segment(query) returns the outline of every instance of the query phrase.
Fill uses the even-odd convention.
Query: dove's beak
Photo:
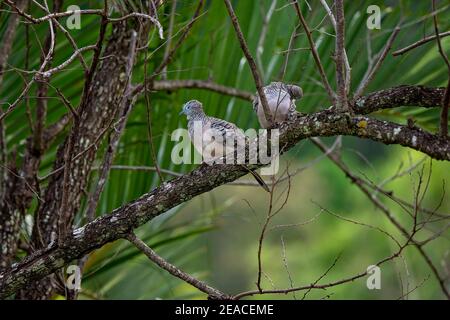
[[[180,115],[184,114],[184,110],[181,110],[179,114]]]

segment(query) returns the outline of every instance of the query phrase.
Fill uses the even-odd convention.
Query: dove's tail
[[[243,165],[242,165],[246,170],[250,172],[258,183],[265,191],[270,192],[270,190],[269,188],[263,179],[257,172],[250,169],[247,166]]]

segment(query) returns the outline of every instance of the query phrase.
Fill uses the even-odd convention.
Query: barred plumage
[[[246,140],[247,138],[242,131],[235,125],[222,119],[208,116],[204,113],[201,103],[196,100],[192,100],[185,104],[182,113],[187,114],[188,124],[188,129],[191,140],[196,149],[203,157],[207,161],[212,160],[218,157],[224,156],[228,153],[234,151],[237,145],[240,146],[245,146]],[[196,122],[201,125],[201,131],[196,133],[201,135],[201,137],[195,137],[195,124]],[[204,152],[208,146],[208,150],[217,150],[220,154],[209,155]],[[230,145],[230,141],[234,141],[232,145]],[[227,140],[229,144],[227,146]]]
[[[243,131],[234,124],[218,118],[210,117],[205,114],[201,103],[196,100],[191,100],[184,105],[181,113],[186,114],[188,121],[188,130],[191,141],[196,149],[203,157],[203,161],[207,163],[212,163],[219,158],[224,157],[228,154],[235,151],[238,147],[245,152],[245,147],[248,141]],[[245,164],[241,165],[252,174],[260,185],[267,191],[270,191],[263,179],[254,171],[249,169]],[[195,126],[200,124],[199,128]],[[197,133],[201,136],[196,136]],[[215,153],[210,153],[212,151]],[[199,129],[201,130],[196,132]]]
[[[296,113],[295,99],[299,99],[304,95],[300,86],[285,84],[281,82],[273,82],[263,88],[264,92],[266,96],[271,114],[275,123],[277,123],[288,120],[293,115]],[[253,103],[253,109],[257,114],[260,125],[264,128],[270,128],[270,123],[266,120],[259,96],[257,93]]]

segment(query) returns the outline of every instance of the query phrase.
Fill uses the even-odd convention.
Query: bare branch
[[[115,126],[103,161],[100,174],[96,185],[89,198],[88,204],[85,215],[88,222],[93,221],[95,216],[95,211],[102,192],[107,181],[112,163],[123,131],[131,109],[133,99],[129,97],[127,93],[131,91],[129,86],[131,81],[133,65],[134,65],[135,61],[137,37],[137,33],[133,31],[131,36],[129,54],[126,68],[127,84],[123,98],[119,106],[118,115],[118,120]]]
[[[33,17],[32,15],[28,14],[19,8],[10,0],[5,0],[5,2],[15,10],[18,14],[22,16],[30,22],[34,24],[38,24],[42,22],[59,18],[64,17],[71,16],[75,14],[86,15],[95,15],[104,16],[104,10],[102,9],[71,10],[63,12],[59,12],[48,14],[45,16],[38,18]],[[108,17],[106,21],[114,23],[121,22],[128,19],[137,17],[147,19],[151,21],[158,29],[159,36],[162,40],[164,38],[163,33],[163,29],[159,21],[153,17],[149,15],[142,13],[137,12],[133,12],[118,18],[112,18]]]
[[[336,107],[341,110],[346,111],[348,110],[348,105],[346,85],[345,63],[344,55],[345,57],[345,28],[344,9],[343,0],[335,0],[336,20],[336,37],[335,44],[336,52],[335,56],[336,68],[337,95],[337,102]]]
[[[198,5],[195,11],[193,16],[189,22],[185,27],[183,32],[177,42],[167,55],[163,59],[163,60],[160,64],[154,71],[150,77],[146,80],[144,84],[141,84],[135,87],[132,92],[132,96],[140,94],[146,89],[146,84],[152,87],[155,79],[165,68],[172,60],[176,51],[180,48],[182,44],[186,39],[188,35],[194,24],[200,16],[200,13],[204,3],[204,0],[199,0]]]
[[[175,18],[177,4],[177,0],[172,0],[171,5],[171,10],[169,22],[168,32],[166,45],[164,53],[164,60],[167,59],[170,53],[172,41],[173,29]],[[167,67],[166,65],[162,71],[161,77],[163,80],[167,80]]]
[[[380,110],[411,106],[412,107],[418,107],[429,108],[441,106],[441,102],[444,95],[445,88],[433,88],[421,86],[410,86],[404,85],[370,93],[363,97],[356,98],[355,103],[355,112],[359,114],[369,114]]]
[[[224,86],[213,82],[208,80],[162,80],[160,81],[155,81],[150,89],[151,90],[161,91],[165,90],[169,91],[173,91],[181,89],[200,89],[209,90],[214,92],[239,98],[244,100],[251,101],[253,100],[254,96],[252,93],[244,91],[231,87]]]
[[[400,30],[400,26],[397,26],[392,33],[383,49],[384,50],[380,53],[376,63],[375,64],[372,69],[369,73],[366,78],[363,79],[358,88],[356,91],[355,96],[357,98],[363,94],[369,84],[372,80],[384,61],[388,53],[391,48],[393,43],[397,36]]]
[[[298,4],[297,0],[292,0],[292,4],[294,5],[296,11],[302,25],[305,30],[312,54],[314,59],[320,75],[324,86],[332,103],[335,104],[336,100],[336,95],[332,89],[327,79],[325,71],[322,64],[310,30],[304,18],[300,8]]]
[[[161,268],[165,270],[172,275],[193,286],[199,290],[207,294],[209,299],[229,299],[229,296],[201,281],[188,274],[165,260],[149,247],[133,233],[130,233],[126,238],[133,244],[141,251],[153,262]]]
[[[263,16],[263,21],[259,39],[258,42],[256,52],[256,58],[261,76],[263,79],[264,77],[264,68],[262,62],[262,55],[264,51],[264,46],[270,21],[275,10],[277,2],[277,0],[272,0],[272,1],[268,10],[266,14],[262,12]],[[262,11],[263,6],[261,5],[260,7]]]
[[[368,274],[367,270],[353,276],[332,282],[325,284],[321,285],[317,283],[293,288],[282,289],[264,290],[261,292],[257,290],[249,291],[240,293],[234,296],[233,295],[233,299],[238,300],[248,296],[251,296],[261,294],[286,294],[292,292],[316,289],[325,289],[343,284],[345,283],[352,282],[358,279],[362,278]],[[404,249],[409,245],[407,241],[400,249],[393,254],[379,261],[373,265],[379,266],[400,256]],[[334,266],[336,262],[334,262],[324,275],[326,275],[329,271]]]
[[[332,153],[327,153],[329,159],[333,161],[345,174],[367,197],[388,219],[401,233],[406,239],[414,245],[426,262],[432,271],[440,285],[442,291],[448,299],[450,297],[450,293],[447,288],[444,281],[436,267],[428,255],[423,248],[423,244],[415,240],[413,237],[417,232],[417,214],[420,204],[416,203],[414,207],[415,214],[414,219],[413,229],[411,233],[407,231],[397,219],[393,215],[390,211],[381,201],[371,194],[365,185],[365,181],[352,173],[339,157]],[[319,139],[312,139],[316,146],[320,148],[324,152],[328,151],[326,147]],[[391,239],[398,243],[391,235]],[[420,187],[417,190],[419,193]]]
[[[347,96],[349,94],[351,85],[351,67],[348,58],[346,50],[344,45],[343,59],[344,58],[346,72],[345,73],[345,84]],[[335,30],[335,31],[337,35],[337,25],[336,20],[333,13],[331,9],[328,5],[326,0],[320,0],[321,3],[324,7],[326,11]]]
[[[264,92],[263,87],[264,85],[259,74],[256,64],[251,54],[242,32],[240,26],[239,22],[232,6],[229,0],[224,0],[228,13],[230,17],[242,50],[246,58],[252,73],[257,91],[264,111],[265,118],[268,123],[273,124],[272,114],[271,114],[267,99]]]
[[[181,36],[177,42],[171,50],[165,57],[159,66],[155,70],[150,78],[149,83],[152,83],[156,76],[160,74],[164,69],[172,60],[175,53],[180,47],[187,37],[194,24],[200,16],[201,10],[204,4],[204,0],[199,0],[197,7],[190,21],[186,26]]]
[[[48,78],[54,74],[55,73],[61,71],[65,68],[77,58],[82,52],[90,50],[94,50],[98,47],[95,45],[88,45],[90,46],[83,47],[76,50],[72,55],[72,56],[65,61],[59,65],[51,69],[41,72],[43,78]]]
[[[414,49],[422,45],[432,41],[436,39],[437,38],[436,34],[435,34],[424,38],[408,46],[401,49],[397,50],[392,53],[393,56],[398,56],[406,53],[413,49]],[[442,38],[449,36],[450,36],[450,31],[445,32],[439,33],[439,37]]]
[[[442,106],[440,118],[440,134],[445,137],[448,135],[448,112],[450,105],[450,62],[442,46],[441,39],[439,31],[437,16],[436,7],[436,1],[432,0],[432,5],[434,26],[435,30],[436,39],[438,46],[439,52],[443,59],[447,67],[448,71],[448,82],[446,90],[442,102]]]
[[[57,19],[53,18],[52,20],[53,22],[57,27],[57,28],[61,30],[68,40],[72,46],[76,53],[79,49],[75,41],[68,31],[59,23]],[[81,52],[78,52],[78,57],[80,61],[81,64],[85,70],[85,72],[88,72],[88,67],[86,62],[85,61]],[[40,4],[36,1],[33,2],[37,5],[48,14],[52,13],[44,6]]]

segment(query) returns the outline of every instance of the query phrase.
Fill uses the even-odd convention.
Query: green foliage
[[[163,256],[178,266],[228,291],[235,291],[253,288],[256,263],[256,243],[260,219],[265,213],[267,203],[260,190],[225,186],[172,211],[139,230],[139,235]],[[284,234],[288,246],[287,253],[293,278],[307,284],[318,278],[340,252],[344,252],[342,260],[324,281],[354,274],[393,251],[395,247],[381,235],[322,214],[312,225],[274,232],[270,235],[264,256],[268,272],[278,287],[290,286],[280,256],[280,235]],[[176,53],[174,62],[168,68],[168,79],[209,79],[221,84],[253,92],[255,88],[249,68],[240,49],[222,1],[214,0],[206,3],[203,14],[196,23],[187,40]],[[402,29],[394,45],[395,50],[433,33],[429,1],[346,1],[346,44],[352,70],[352,90],[357,87],[367,68],[367,40],[369,34],[371,47],[374,54],[380,51],[402,16]],[[120,241],[98,250],[90,257],[83,286],[87,289],[82,298],[195,298],[204,297],[195,290],[154,267],[130,245]],[[302,112],[311,112],[329,107],[329,103],[310,52],[304,31],[300,28],[284,74],[283,70],[289,41],[298,21],[294,10],[284,1],[279,1],[270,22],[262,56],[264,82],[279,80],[301,84],[306,96],[296,105]],[[387,228],[392,228],[367,202],[331,162],[323,160],[320,164],[296,177],[291,199],[278,223],[296,222],[315,215],[318,209],[310,203],[311,199],[336,212],[360,221],[366,220]],[[187,126],[185,120],[177,116],[183,103],[193,98],[202,101],[208,114],[233,122],[245,129],[258,126],[249,102],[201,90],[181,90],[174,92],[158,92],[151,94],[153,136],[158,162],[162,168],[183,173],[193,169],[191,165],[174,165],[170,159],[173,144],[169,136],[174,129]],[[388,56],[369,88],[368,92],[403,84],[445,86],[447,74],[434,41],[399,57]],[[48,24],[28,25],[29,50],[22,41],[16,41],[0,94],[2,101],[14,101],[31,75],[21,73],[19,69],[26,69],[25,56],[29,55],[29,70],[39,67],[40,48],[48,28]],[[96,214],[104,214],[154,188],[160,181],[155,173],[112,170]],[[135,105],[122,138],[114,164],[153,166],[147,132],[145,100],[141,97]],[[372,178],[380,179],[393,173],[399,159],[406,159],[406,151],[396,147],[391,148],[353,139],[344,139],[344,152],[355,171],[374,172],[352,150],[357,150],[368,157],[376,171]],[[311,12],[301,0],[303,12],[310,26],[330,83],[334,85],[334,32],[319,1],[313,1]],[[251,51],[255,54],[262,25],[261,11],[266,12],[270,4],[269,0],[255,1],[232,1]],[[397,273],[406,273],[400,260],[385,273],[385,289],[380,292],[368,292],[363,281],[355,285],[347,285],[331,290],[337,298],[394,298],[400,296]],[[51,79],[51,84],[60,89],[75,107],[79,103],[83,86],[83,70],[76,59],[68,68]],[[6,120],[8,146],[17,146],[19,152],[23,151],[24,141],[30,134],[25,101]],[[380,117],[403,123],[410,117],[427,130],[437,131],[439,110],[399,109],[379,113]],[[79,47],[94,44],[97,38],[100,17],[82,16],[82,29],[70,31]],[[419,284],[428,270],[412,248],[406,255],[410,282]],[[149,35],[149,72],[161,62],[165,48],[153,28]],[[296,166],[306,163],[319,154],[311,146],[302,144],[284,157]],[[182,29],[192,15],[197,2],[178,0],[174,31]],[[51,124],[68,111],[57,97],[54,89],[49,90],[47,123]],[[369,4],[378,4],[382,9],[382,29],[369,32],[365,24],[367,17],[365,10]],[[54,65],[58,65],[71,56],[73,50],[64,35],[58,33]],[[448,164],[438,164],[433,174],[431,205],[439,198],[440,177],[449,178]],[[440,298],[439,288],[431,278],[413,297]],[[40,176],[50,173],[60,137],[43,160]],[[450,29],[449,9],[447,3],[439,14],[441,31]],[[405,198],[412,199],[408,179],[404,179],[394,185]],[[77,4],[83,9],[101,5],[100,1],[65,1],[64,5]],[[170,0],[159,13],[162,25],[167,29],[170,11]],[[142,54],[134,72],[134,82],[141,82],[144,74]],[[438,253],[449,244],[446,239],[432,244]],[[26,40],[26,25],[20,24],[17,39]],[[35,85],[30,92],[29,109],[35,110]],[[251,211],[241,199],[247,199],[253,204],[258,217],[251,217]],[[0,20],[0,39],[4,32],[7,20],[3,11]],[[312,292],[308,297],[320,298],[328,293]],[[44,15],[39,9],[32,5],[33,16]],[[442,40],[448,53],[450,37]],[[93,52],[87,52],[83,54],[89,63]],[[442,209],[450,210],[447,196]],[[225,202],[235,196],[240,199],[234,203]]]

